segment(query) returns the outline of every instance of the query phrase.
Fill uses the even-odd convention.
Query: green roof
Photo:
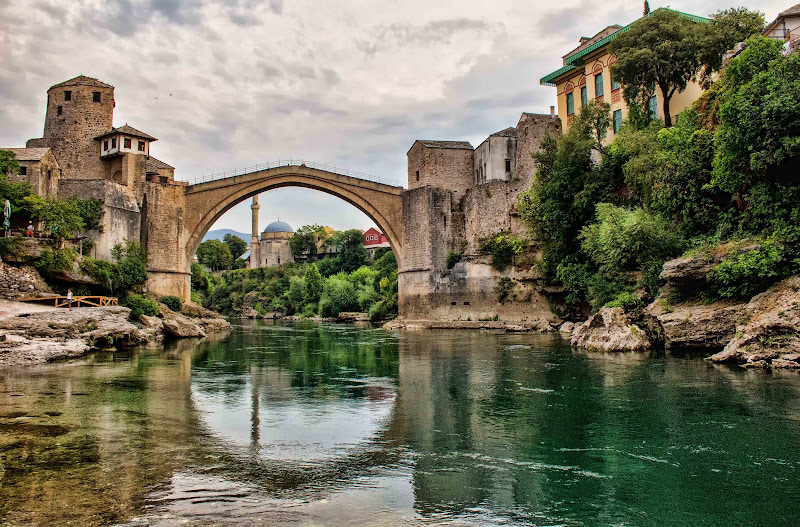
[[[619,35],[628,31],[640,18],[626,26],[565,59],[566,65],[552,73],[540,79],[540,85],[555,86],[554,82],[556,78],[570,71],[583,63],[582,59],[612,41]],[[678,11],[665,8],[659,8],[649,14],[663,10],[672,11],[697,23],[706,23],[710,20],[707,18]]]

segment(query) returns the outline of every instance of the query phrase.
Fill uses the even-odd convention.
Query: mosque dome
[[[271,223],[264,229],[263,233],[294,233],[293,229],[286,223],[281,221],[276,221]]]

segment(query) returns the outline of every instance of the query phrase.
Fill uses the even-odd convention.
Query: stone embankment
[[[584,323],[562,326],[561,333],[570,335],[570,341],[574,346],[596,351],[641,351],[663,346],[668,353],[695,351],[705,353],[710,362],[733,364],[748,368],[800,370],[800,277],[796,276],[783,280],[747,302],[718,302],[707,304],[698,299],[672,303],[675,298],[692,298],[688,292],[704,290],[707,285],[706,277],[711,269],[719,262],[720,256],[677,259],[665,264],[661,276],[667,283],[656,300],[640,313],[624,313],[622,309],[604,308]]]
[[[174,313],[162,304],[158,317],[143,316],[139,322],[130,321],[130,309],[121,307],[76,308],[71,311],[66,309],[47,308],[14,302],[0,301],[0,367],[35,365],[54,360],[77,357],[95,349],[136,345],[160,340],[167,336],[179,338],[192,337],[203,337],[209,332],[230,328],[230,324],[215,313],[190,305],[185,313]]]

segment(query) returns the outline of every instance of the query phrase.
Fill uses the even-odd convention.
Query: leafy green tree
[[[8,174],[19,174],[20,170],[20,166],[16,158],[15,153],[9,150],[0,150],[0,176],[5,176]]]
[[[227,244],[219,240],[208,240],[200,244],[197,251],[198,262],[214,270],[225,269],[230,267],[233,262],[233,257]]]
[[[290,279],[290,283],[289,288],[286,294],[286,305],[290,313],[293,314],[302,311],[305,299],[306,287],[306,283],[304,278],[299,276],[292,276]]]
[[[0,209],[6,198],[10,202],[12,210],[12,214],[16,214],[23,212],[27,218],[28,212],[28,204],[25,198],[33,194],[32,189],[28,182],[23,181],[21,182],[13,181],[0,171]]]
[[[630,107],[643,108],[657,85],[662,94],[664,123],[667,127],[672,125],[670,102],[675,93],[683,92],[691,80],[696,78],[701,65],[699,53],[699,41],[701,33],[700,23],[693,21],[674,11],[663,9],[659,9],[635,22],[628,31],[617,36],[610,44],[610,51],[616,55],[617,61],[612,67],[612,76],[622,84],[625,100]]]
[[[324,284],[324,280],[316,264],[312,263],[306,267],[305,276],[305,288],[304,299],[306,303],[318,303],[322,293]]]
[[[327,233],[323,226],[316,224],[299,227],[290,240],[289,243],[291,253],[294,258],[304,255],[308,255],[309,262],[315,260],[317,255],[319,243],[325,241],[327,237]]]
[[[363,244],[363,233],[356,229],[352,229],[335,233],[332,237],[332,241],[338,248],[338,252],[339,270],[349,273],[369,263],[369,254]]]
[[[233,260],[237,259],[248,250],[248,246],[246,242],[237,236],[230,233],[226,233],[223,238],[223,241],[228,247],[232,256]]]
[[[736,194],[739,211],[744,211],[747,206],[745,195],[754,184],[767,180],[781,184],[796,183],[796,168],[800,156],[800,57],[797,53],[785,57],[781,54],[780,43],[764,37],[748,39],[746,49],[727,66],[721,84],[720,125],[716,134],[716,152],[713,171],[713,183],[721,189]]]
[[[35,220],[41,221],[45,230],[49,231],[57,240],[62,240],[87,230],[79,200],[75,199],[64,200],[55,198],[43,198],[37,195],[29,195],[25,199],[32,216]]]
[[[723,54],[736,44],[761,33],[765,25],[764,15],[757,11],[751,11],[742,7],[737,7],[719,11],[711,16],[710,22],[702,27],[699,42],[699,57],[702,67],[699,78],[704,87],[708,88],[712,82],[714,72],[721,70]]]

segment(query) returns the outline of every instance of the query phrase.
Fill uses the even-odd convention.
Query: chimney
[[[550,106],[550,113],[551,117],[554,117],[555,115],[555,106]]]

